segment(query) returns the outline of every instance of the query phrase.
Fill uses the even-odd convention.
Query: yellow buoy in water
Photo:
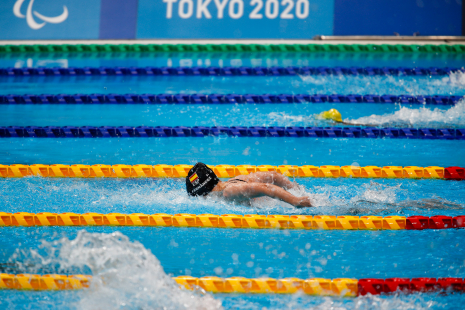
[[[336,122],[342,122],[342,118],[341,114],[338,110],[334,109],[329,109],[331,110],[322,112],[319,116],[323,119],[332,120]]]

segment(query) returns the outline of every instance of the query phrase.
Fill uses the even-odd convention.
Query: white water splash
[[[401,185],[390,186],[381,184],[372,181],[362,185],[342,185],[334,186],[330,185],[318,186],[307,188],[302,185],[288,191],[296,196],[301,197],[305,196],[310,197],[313,208],[308,210],[312,212],[334,214],[334,212],[343,212],[348,208],[356,210],[359,204],[369,205],[370,210],[366,212],[375,212],[378,210],[386,210],[386,205],[390,205],[399,203],[399,195],[407,190],[401,189]],[[260,209],[260,212],[279,212],[285,214],[301,214],[306,209],[298,209],[287,203],[267,197],[264,197],[253,200],[252,207]]]
[[[457,86],[463,88],[465,88],[465,73],[459,72],[455,72],[457,73],[452,73],[447,77],[443,78],[442,82],[448,83],[452,85]]]
[[[395,126],[447,128],[454,127],[461,127],[465,126],[465,99],[463,99],[455,105],[446,110],[435,107],[427,106],[422,106],[419,108],[409,108],[402,105],[397,112],[381,115],[374,114],[369,116],[353,119],[348,118],[343,121],[347,122],[355,124],[353,125]],[[268,114],[268,122],[275,124],[279,124],[279,126],[328,126],[329,122],[318,118],[318,114],[306,115],[292,115],[285,112],[273,112]]]
[[[395,125],[402,125],[414,127],[458,127],[465,126],[465,100],[463,99],[455,105],[446,110],[437,108],[421,107],[417,109],[402,107],[396,113],[380,115],[372,115],[355,119],[348,119],[344,121],[357,124],[384,125],[382,126]]]
[[[5,197],[4,210],[11,212],[22,212],[33,205],[35,212],[68,212],[83,213],[87,212],[108,213],[114,212],[125,213],[163,213],[174,214],[178,213],[245,214],[255,213],[266,214],[331,214],[335,215],[350,214],[376,213],[391,214],[402,213],[406,209],[424,212],[431,210],[459,210],[465,208],[460,201],[450,190],[446,192],[418,188],[418,183],[409,180],[392,182],[371,180],[354,180],[348,183],[345,179],[328,180],[322,179],[294,179],[299,186],[289,191],[297,197],[309,196],[314,208],[299,209],[279,200],[267,197],[256,198],[250,202],[244,201],[233,202],[211,195],[204,197],[188,197],[183,180],[121,180],[117,179],[97,180],[64,180],[40,178],[24,178],[5,183],[0,193]],[[12,195],[19,188],[25,193],[20,196]]]
[[[361,195],[356,196],[351,199],[352,203],[360,200],[364,200],[376,203],[395,203],[397,200],[397,194],[400,189],[400,185],[392,186],[383,186],[379,184],[374,183],[370,183],[370,184]]]
[[[371,181],[360,186],[352,185],[348,185],[330,186],[332,185],[318,186],[314,187],[309,191],[298,193],[301,195],[307,195],[311,197],[312,203],[315,207],[325,208],[330,208],[335,206],[342,207],[350,207],[360,201],[364,201],[376,204],[395,203],[398,199],[398,193],[401,193],[400,185],[392,186],[384,185]]]
[[[300,80],[293,83],[294,88],[299,90],[307,89],[306,93],[332,94],[379,94],[381,89],[384,94],[403,95],[412,95],[457,94],[464,94],[465,84],[465,73],[457,72],[444,77],[416,76],[350,76],[346,75],[312,76],[299,76]],[[305,91],[300,91],[300,93],[305,93]]]
[[[30,250],[20,251],[26,260],[18,260],[18,254],[12,257],[12,261],[21,261],[30,268],[33,263],[38,269],[51,266],[60,266],[58,271],[76,268],[88,268],[94,276],[91,287],[81,291],[60,292],[60,294],[46,295],[43,299],[27,301],[30,308],[41,308],[45,305],[55,309],[131,309],[143,310],[154,309],[172,310],[185,309],[214,310],[221,309],[221,299],[227,308],[236,309],[272,310],[276,309],[309,309],[320,310],[325,309],[346,310],[390,309],[417,310],[428,309],[439,304],[437,296],[430,294],[398,294],[387,296],[365,296],[352,299],[308,296],[304,294],[286,295],[267,295],[265,305],[263,296],[231,295],[218,295],[216,300],[211,295],[181,290],[169,276],[165,274],[156,257],[139,242],[131,242],[127,237],[120,233],[105,234],[80,231],[75,239],[71,240],[65,238],[52,242],[43,241],[39,251]],[[24,303],[24,298],[32,293],[15,296],[14,302]],[[44,303],[44,299],[51,304]]]
[[[292,115],[285,112],[273,112],[269,113],[267,118],[270,123],[288,127],[293,126],[302,126],[303,123],[306,126],[312,126],[327,125],[327,121],[323,121],[318,118],[318,114],[306,115]]]
[[[201,296],[199,292],[192,292],[180,289],[176,283],[165,273],[157,258],[139,242],[131,242],[128,237],[118,232],[109,234],[101,233],[89,233],[85,231],[80,231],[75,239],[71,240],[65,237],[57,241],[52,242],[42,241],[41,251],[31,250],[20,253],[26,257],[26,264],[30,264],[31,260],[38,268],[48,266],[59,265],[60,270],[68,270],[74,268],[89,268],[93,277],[90,288],[80,292],[80,299],[74,306],[79,309],[186,309],[212,310],[221,309],[221,302],[208,295]],[[13,262],[18,257],[18,253],[12,257]],[[41,255],[44,250],[47,255]]]

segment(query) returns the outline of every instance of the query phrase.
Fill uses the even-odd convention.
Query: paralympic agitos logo
[[[61,15],[54,17],[48,17],[41,14],[36,11],[33,11],[32,7],[33,7],[34,0],[30,0],[28,5],[26,15],[21,14],[21,9],[22,5],[25,0],[17,0],[13,8],[13,12],[16,17],[21,18],[26,18],[27,23],[30,28],[36,30],[40,29],[47,23],[51,23],[56,24],[61,23],[67,19],[68,15],[68,10],[66,6],[63,6],[63,12]],[[36,22],[33,15],[42,21],[41,23]]]

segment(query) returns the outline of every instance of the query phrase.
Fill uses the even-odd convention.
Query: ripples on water
[[[434,214],[441,210],[456,214],[464,211],[463,201],[465,197],[465,190],[460,182],[450,182],[438,180],[373,180],[368,182],[362,179],[340,179],[336,180],[314,179],[295,179],[302,186],[290,192],[298,196],[309,195],[315,207],[308,209],[297,209],[286,203],[266,197],[255,199],[251,207],[232,203],[221,199],[188,197],[185,190],[185,181],[172,179],[159,180],[111,179],[55,179],[31,177],[13,180],[0,180],[1,187],[0,192],[4,199],[0,202],[1,210],[11,212],[76,212],[80,213],[91,212],[109,213],[113,212],[126,213],[140,212],[152,214],[162,212],[171,214],[180,213],[205,213],[222,214],[233,213],[244,214],[251,213],[274,214],[328,214],[341,215],[345,214],[364,215],[368,214],[391,215]],[[440,183],[448,186],[436,186]],[[21,195],[16,194],[21,191]]]
[[[16,309],[32,309],[46,307],[52,309],[198,309],[209,310],[226,308],[241,309],[378,309],[442,309],[445,305],[460,304],[460,295],[418,294],[407,295],[399,294],[384,296],[369,296],[353,298],[337,298],[308,296],[300,294],[294,295],[242,295],[226,294],[212,295],[201,291],[191,292],[179,289],[173,280],[166,274],[157,258],[139,242],[131,240],[121,233],[91,233],[81,230],[74,238],[62,237],[49,237],[41,242],[39,247],[18,248],[9,261],[16,273],[60,273],[73,274],[80,273],[93,275],[93,280],[90,288],[82,291],[66,292],[26,292],[0,291],[0,306],[5,307],[14,305]],[[322,265],[326,265],[326,258],[317,258]]]
[[[216,309],[226,308],[245,309],[439,309],[461,307],[464,298],[459,295],[423,294],[361,297],[350,299],[312,297],[299,295],[285,296],[261,295],[213,295],[200,292],[188,292],[181,290],[165,272],[156,256],[136,239],[149,243],[161,252],[165,250],[166,267],[179,273],[180,266],[186,266],[185,250],[195,251],[197,233],[205,233],[198,240],[208,240],[208,229],[184,236],[186,248],[176,251],[184,231],[162,230],[162,235],[147,231],[143,234],[132,228],[125,230],[132,238],[118,232],[93,232],[79,231],[74,238],[68,236],[74,228],[67,230],[40,228],[0,229],[3,245],[0,251],[4,256],[11,250],[6,248],[16,241],[19,245],[11,258],[4,257],[0,270],[14,272],[86,273],[95,275],[91,289],[78,292],[22,292],[0,291],[0,308],[103,309]],[[311,195],[315,208],[300,211],[284,203],[268,198],[256,199],[251,208],[222,201],[186,197],[183,180],[79,180],[24,178],[16,180],[0,180],[1,211],[18,212],[83,212],[206,213],[222,214],[226,213],[299,214],[304,212],[308,214],[399,215],[435,215],[444,211],[449,215],[464,213],[465,190],[461,182],[401,180],[298,180],[303,186],[292,193],[299,195]],[[465,95],[465,74],[452,74],[446,77],[353,77],[347,76],[262,78],[260,83],[251,83],[249,78],[235,78],[235,84],[229,77],[209,77],[193,80],[180,78],[76,79],[47,79],[41,83],[41,93],[100,93],[104,92],[151,93],[210,93],[212,89],[220,93],[305,93],[447,95]],[[409,258],[412,265],[402,267],[404,272],[440,270],[441,274],[456,272],[462,274],[461,241],[441,231],[432,239],[424,232],[413,233],[401,232],[395,236],[385,235],[386,240],[374,232],[355,232],[361,237],[355,248],[346,247],[345,251],[348,268],[371,256],[379,255],[389,263],[421,241],[421,248],[410,249],[418,256]],[[295,256],[288,265],[275,263],[278,274],[286,268],[298,272],[308,267],[309,272],[337,272],[325,264],[330,260],[339,261],[332,246],[347,236],[340,232],[330,234],[314,231],[312,235],[301,232],[292,232],[300,248],[286,250]],[[428,106],[417,109],[402,106],[398,111],[356,118],[354,122],[366,122],[382,126],[409,125],[415,127],[456,127],[464,125],[464,101],[453,107],[440,109]],[[237,125],[275,125],[286,126],[315,124],[315,110],[304,113],[275,110],[256,115],[253,107],[246,113],[238,107],[232,107],[231,118],[246,121]],[[254,239],[263,232],[225,231],[232,240],[240,236],[241,245],[253,243],[255,247],[242,246],[241,251],[253,251],[249,258],[260,252]],[[23,80],[13,79],[5,89],[7,93],[30,93],[37,80]],[[287,240],[289,232],[268,231],[263,243]],[[308,262],[296,266],[300,249]],[[380,268],[392,269],[398,266],[380,266],[378,261],[367,261]],[[41,239],[40,232],[48,233],[39,247],[34,243]],[[372,255],[364,250],[364,246],[372,246],[376,252]],[[445,255],[440,246],[448,246],[450,256]],[[231,256],[232,247],[223,250]],[[215,267],[219,274],[226,272]],[[442,244],[433,244],[437,238]],[[263,275],[268,269],[256,273]]]
[[[68,308],[87,309],[203,309],[208,310],[221,309],[221,302],[208,294],[198,293],[182,290],[164,271],[157,258],[139,242],[131,242],[128,237],[118,232],[109,234],[80,231],[75,239],[71,240],[65,237],[53,242],[43,241],[39,249],[18,250],[10,259],[18,265],[18,269],[25,268],[21,265],[25,264],[30,273],[53,265],[57,273],[79,269],[86,274],[92,274],[93,278],[90,288],[79,292],[72,292],[80,297],[71,303]]]
[[[40,93],[60,94],[67,93],[73,94],[78,93],[98,93],[109,94],[113,93],[152,94],[164,93],[175,94],[210,94],[214,93],[221,94],[282,94],[369,94],[418,95],[465,95],[464,82],[464,73],[457,73],[447,76],[434,77],[432,76],[337,76],[333,75],[323,76],[293,76],[235,77],[211,76],[194,77],[190,76],[182,77],[146,77],[142,76],[134,77],[55,77],[39,78],[35,77],[27,78],[0,78],[0,82],[5,85],[4,90],[0,89],[0,94],[15,94],[34,93],[34,89],[39,82],[41,86]]]

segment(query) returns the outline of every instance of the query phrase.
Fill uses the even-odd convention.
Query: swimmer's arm
[[[245,180],[249,182],[266,183],[272,184],[280,187],[288,189],[296,187],[296,184],[292,182],[285,176],[281,174],[274,171],[270,172],[256,172],[244,177]]]
[[[271,184],[255,183],[249,183],[247,184],[236,184],[228,186],[223,192],[224,197],[232,199],[237,198],[256,198],[266,196],[279,199],[292,205],[296,207],[312,207],[309,197],[297,197],[293,195],[281,188],[277,186]]]

